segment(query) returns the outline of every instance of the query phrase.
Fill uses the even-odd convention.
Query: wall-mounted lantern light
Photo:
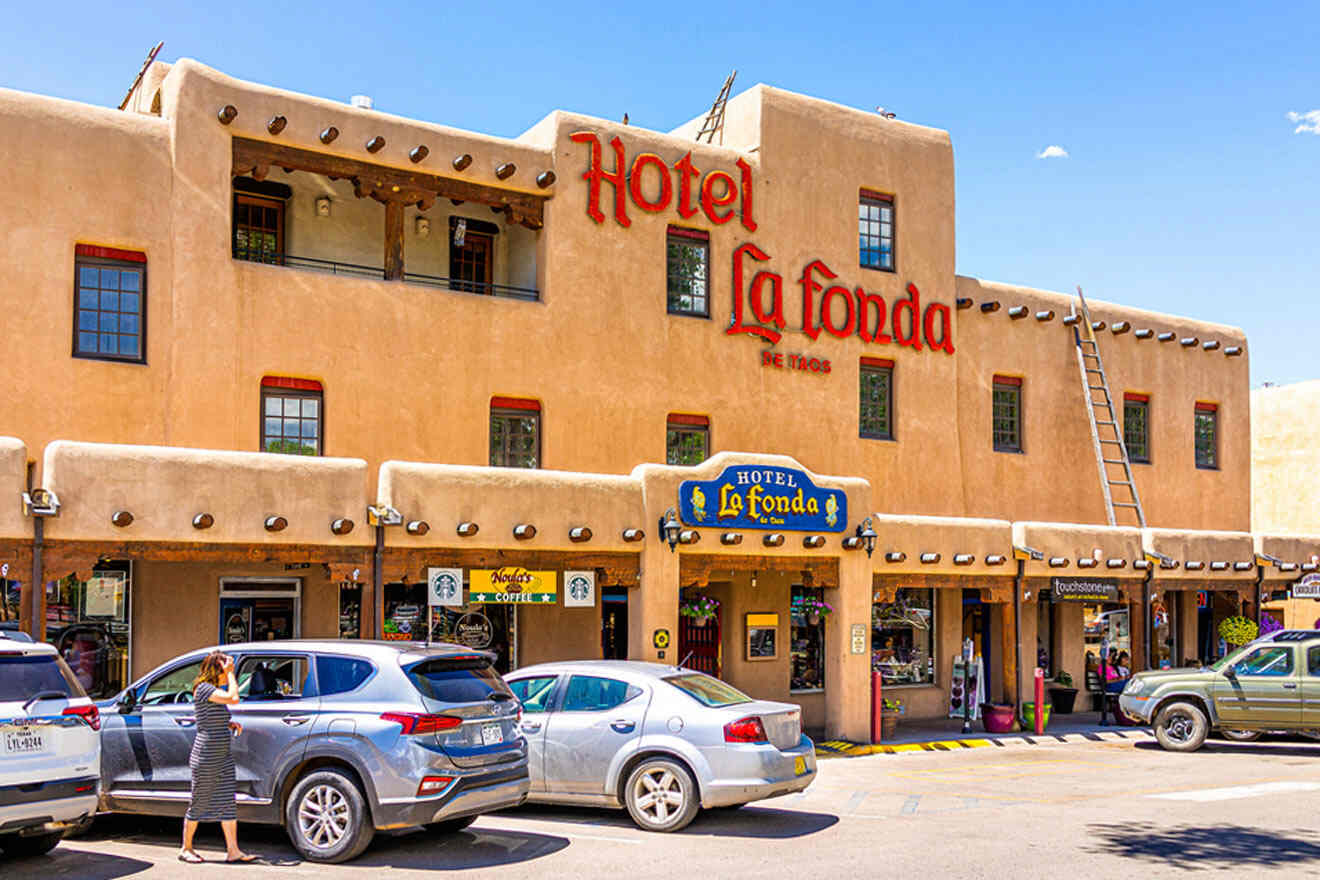
[[[672,507],[667,509],[664,515],[659,521],[659,532],[663,540],[665,540],[673,552],[679,541],[682,528],[675,511]]]
[[[317,217],[331,217],[331,198],[324,196],[320,196],[315,199],[315,212]]]
[[[457,534],[462,537],[471,537],[476,535],[479,531],[479,527],[477,523],[469,521],[463,521],[458,524],[456,528]]]
[[[516,524],[513,530],[513,536],[518,540],[529,540],[535,537],[537,531],[535,525],[528,523]]]
[[[408,534],[416,536],[423,536],[429,533],[430,528],[428,522],[421,520],[408,521],[405,528]]]
[[[871,557],[874,550],[877,537],[878,537],[872,526],[872,521],[870,517],[866,517],[856,528],[856,537],[860,538],[869,559]]]

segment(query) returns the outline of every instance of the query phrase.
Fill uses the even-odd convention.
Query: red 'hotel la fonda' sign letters
[[[670,178],[670,167],[658,154],[639,153],[629,166],[623,141],[616,136],[608,142],[614,154],[614,171],[604,170],[601,140],[594,132],[571,133],[571,141],[590,145],[589,166],[582,176],[588,183],[587,213],[596,223],[605,223],[606,215],[600,210],[602,183],[614,186],[614,219],[620,226],[631,227],[627,202],[648,213],[660,213],[673,205],[680,218],[689,219],[701,212],[715,226],[730,222],[736,216],[749,233],[758,229],[753,217],[753,182],[750,165],[740,158],[736,161],[739,178],[719,169],[704,174],[693,165],[690,151],[672,165],[677,184]],[[954,354],[950,306],[931,302],[922,308],[919,289],[913,282],[906,285],[906,294],[888,307],[882,296],[842,284],[830,284],[839,276],[818,258],[805,266],[796,282],[802,290],[802,332],[814,341],[823,332],[840,339],[856,334],[864,343],[901,345],[920,351],[924,348]],[[747,279],[756,263],[770,261],[770,255],[749,241],[732,252],[733,298],[732,321],[725,333],[756,335],[772,345],[779,343],[786,325],[782,275],[763,268]],[[649,193],[642,187],[649,168],[659,188]]]

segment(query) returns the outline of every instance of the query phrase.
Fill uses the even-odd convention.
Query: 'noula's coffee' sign
[[[727,528],[777,529],[801,531],[843,531],[847,520],[847,498],[842,490],[817,487],[806,473],[800,470],[771,466],[736,465],[726,468],[714,481],[687,480],[680,483],[679,494],[680,519],[688,525]]]

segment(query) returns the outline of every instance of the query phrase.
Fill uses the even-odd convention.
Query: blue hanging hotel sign
[[[689,480],[682,482],[679,488],[680,519],[688,526],[739,527],[751,529],[842,532],[847,521],[847,498],[842,490],[817,487],[804,471],[780,467],[757,465],[737,465],[726,468],[716,479],[708,481]]]

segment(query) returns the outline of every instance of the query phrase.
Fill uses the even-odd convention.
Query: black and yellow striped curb
[[[1140,728],[1126,730],[1096,731],[1066,734],[1020,735],[986,738],[952,739],[887,745],[883,744],[862,744],[839,740],[824,741],[816,744],[817,757],[853,757],[876,754],[895,754],[921,752],[944,752],[989,747],[1007,747],[1021,745],[1041,745],[1150,739],[1150,731]]]

